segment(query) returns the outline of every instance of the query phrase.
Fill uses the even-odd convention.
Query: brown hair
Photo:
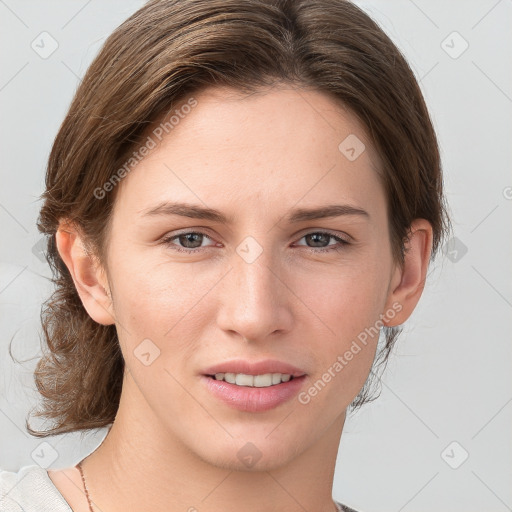
[[[443,196],[440,156],[435,133],[420,88],[404,57],[380,27],[362,9],[344,0],[151,0],[113,31],[86,73],[53,144],[49,159],[38,227],[48,238],[47,255],[56,289],[42,307],[41,318],[47,346],[34,372],[35,383],[43,398],[43,408],[34,415],[54,420],[54,427],[45,431],[33,430],[26,421],[28,432],[38,437],[107,426],[113,422],[118,409],[124,368],[115,325],[102,326],[91,319],[83,306],[69,272],[57,251],[55,237],[60,220],[67,219],[83,233],[92,254],[105,264],[109,224],[118,186],[99,200],[95,191],[109,181],[139,146],[149,127],[186,99],[205,88],[226,85],[247,93],[280,83],[312,88],[329,95],[360,118],[382,161],[393,256],[396,262],[403,264],[404,246],[413,219],[426,218],[433,227],[432,259],[451,226]],[[384,328],[385,344],[374,360],[374,367],[386,362],[401,328]],[[374,371],[348,409],[354,410],[370,401]]]

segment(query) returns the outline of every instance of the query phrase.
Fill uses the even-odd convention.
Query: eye
[[[213,240],[207,234],[199,231],[191,231],[164,237],[161,242],[166,245],[179,252],[190,253],[199,252],[206,247],[200,247],[205,239]],[[341,251],[346,245],[350,245],[350,242],[338,236],[328,232],[312,232],[303,236],[300,240],[304,239],[315,244],[321,244],[318,246],[311,246],[307,245],[307,248],[316,253],[320,252]],[[330,239],[334,239],[339,244],[329,244]],[[174,242],[176,240],[180,245]]]
[[[198,252],[201,248],[202,241],[206,238],[212,240],[206,233],[195,231],[191,232],[184,232],[179,234],[166,237],[162,239],[162,243],[166,245],[172,246],[172,249],[181,252],[191,253]],[[177,240],[182,246],[173,243],[174,240]]]
[[[315,244],[320,244],[320,246],[307,246],[308,249],[310,249],[314,252],[322,252],[339,251],[343,250],[344,246],[350,245],[350,242],[338,236],[328,232],[312,232],[303,236],[300,240],[305,239]],[[328,244],[330,239],[336,240],[339,244]],[[322,245],[326,243],[327,241],[327,245]]]

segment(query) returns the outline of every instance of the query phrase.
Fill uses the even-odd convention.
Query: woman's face
[[[327,96],[317,92],[281,88],[243,97],[230,89],[212,89],[195,96],[195,107],[180,110],[179,120],[153,149],[120,182],[114,210],[108,248],[108,276],[118,334],[130,379],[124,380],[123,399],[152,433],[164,434],[207,461],[219,466],[244,468],[244,453],[255,455],[267,469],[286,462],[341,426],[346,409],[365,383],[373,362],[383,315],[387,318],[399,308],[390,298],[395,273],[391,253],[385,194],[376,172],[380,163],[359,122]],[[230,367],[226,373],[284,373],[264,362],[271,360],[295,367],[297,374],[289,382],[269,386],[269,376],[256,379],[262,387],[239,386],[208,377],[214,367],[221,374],[226,363],[236,361],[264,364],[258,368]],[[321,216],[321,209],[337,206],[337,215]],[[162,136],[162,130],[148,134],[155,140]],[[349,213],[347,206],[363,211]],[[238,383],[249,383],[239,376]]]

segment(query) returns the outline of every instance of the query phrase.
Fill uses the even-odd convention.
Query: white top
[[[64,498],[50,479],[46,470],[38,465],[30,465],[22,467],[18,472],[3,471],[0,467],[0,512],[72,512],[72,510]]]
[[[0,469],[0,512],[73,512],[71,508],[49,477],[46,469],[43,468],[38,465],[30,465],[22,467],[18,472],[11,472]],[[340,512],[358,512],[350,508],[335,501],[335,503],[338,507]]]

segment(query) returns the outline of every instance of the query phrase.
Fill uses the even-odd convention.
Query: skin
[[[57,235],[58,250],[70,271],[88,314],[101,325],[115,323],[127,369],[118,414],[104,442],[82,463],[93,502],[104,512],[145,510],[231,512],[269,510],[291,512],[336,510],[331,496],[336,457],[348,407],[366,381],[374,359],[378,336],[374,336],[315,397],[303,406],[296,397],[266,412],[246,413],[228,407],[204,389],[199,374],[210,365],[237,358],[258,361],[269,358],[289,362],[307,373],[303,390],[310,388],[365,329],[375,324],[383,314],[385,326],[401,325],[411,315],[423,291],[432,244],[432,226],[424,219],[414,220],[403,269],[393,263],[384,190],[377,175],[381,163],[358,119],[323,93],[281,86],[245,97],[227,88],[209,89],[196,96],[198,105],[122,180],[114,208],[106,267],[85,252],[78,232],[63,221]],[[177,216],[143,216],[143,212],[163,201],[181,201],[217,209],[234,219],[231,224]],[[370,216],[339,216],[289,224],[285,218],[292,209],[316,207],[329,204],[347,204],[364,209]],[[76,512],[89,510],[77,468],[48,472],[55,484]],[[355,161],[349,161],[337,147],[350,134],[355,134],[367,147]],[[133,354],[137,346],[147,337],[160,349],[160,355],[147,367]],[[250,264],[235,249],[250,235],[264,251]],[[261,459],[250,469],[236,454],[249,441],[261,452]],[[183,229],[208,234],[196,242],[176,238],[166,246],[160,240]],[[340,246],[336,239],[305,236],[327,230],[351,242],[339,251],[317,252],[319,248]],[[173,247],[200,248],[196,255],[177,252]],[[393,304],[402,308],[388,319]]]

